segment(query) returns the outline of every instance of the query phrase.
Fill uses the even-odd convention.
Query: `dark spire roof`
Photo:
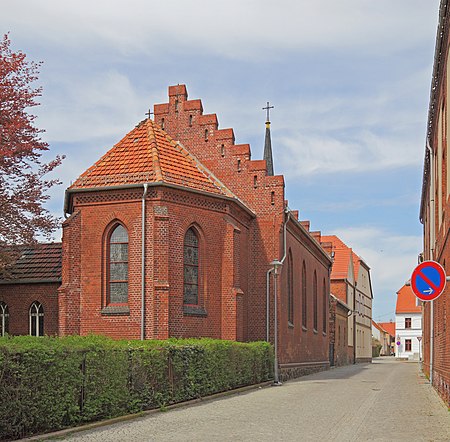
[[[269,114],[269,109],[274,107],[273,106],[269,106],[269,102],[267,102],[267,107],[262,110],[267,110],[266,129],[265,137],[264,154],[263,158],[266,162],[267,168],[267,174],[270,176],[274,176],[273,161],[271,141],[270,127]]]

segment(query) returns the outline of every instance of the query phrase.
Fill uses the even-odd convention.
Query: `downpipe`
[[[146,219],[145,215],[146,207],[146,198],[148,190],[148,185],[146,182],[144,185],[144,191],[142,197],[142,212],[141,217],[142,221],[141,232],[141,241],[142,247],[141,254],[141,340],[145,340],[145,247]]]
[[[434,155],[433,151],[430,145],[428,136],[426,146],[430,156],[430,233],[430,260],[434,260],[435,232],[435,200]],[[433,369],[434,347],[434,302],[432,299],[430,302],[430,384],[433,385]]]
[[[284,249],[283,257],[278,262],[273,260],[273,263],[277,265],[273,267],[267,272],[267,282],[266,280],[267,288],[267,307],[266,316],[267,340],[269,340],[269,293],[270,273],[274,271],[274,354],[274,386],[278,386],[282,385],[279,379],[278,354],[278,321],[277,314],[278,316],[277,288],[278,266],[281,268],[285,260],[287,253],[287,224],[290,218],[290,212],[286,206],[284,212],[287,216],[287,217],[284,223],[283,234],[283,251]]]

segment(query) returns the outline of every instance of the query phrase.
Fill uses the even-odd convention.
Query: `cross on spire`
[[[270,106],[269,104],[271,103],[267,102],[267,106],[263,108],[262,109],[262,110],[266,110],[267,112],[267,118],[266,122],[270,122],[269,115],[269,110],[274,108],[274,106]]]
[[[267,175],[272,176],[274,175],[273,164],[272,148],[271,143],[270,124],[269,115],[269,111],[275,107],[270,105],[267,101],[267,106],[262,109],[267,111],[267,119],[265,124],[266,128],[265,140],[264,151],[264,158],[263,158],[266,162],[267,171]]]
[[[144,114],[149,117],[147,118],[150,119],[151,119],[151,115],[155,114],[149,109],[147,113]]]

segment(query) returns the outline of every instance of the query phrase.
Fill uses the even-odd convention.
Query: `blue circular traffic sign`
[[[446,276],[444,268],[438,263],[434,261],[425,261],[418,265],[413,272],[411,279],[411,287],[415,295],[420,299],[424,301],[430,301],[435,299],[444,291],[446,283]]]

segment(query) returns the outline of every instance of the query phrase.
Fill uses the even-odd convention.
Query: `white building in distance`
[[[422,311],[420,301],[414,294],[410,286],[405,285],[397,292],[396,315],[396,323],[395,330],[396,334],[395,341],[395,356],[399,358],[406,358],[416,360],[422,357]]]

